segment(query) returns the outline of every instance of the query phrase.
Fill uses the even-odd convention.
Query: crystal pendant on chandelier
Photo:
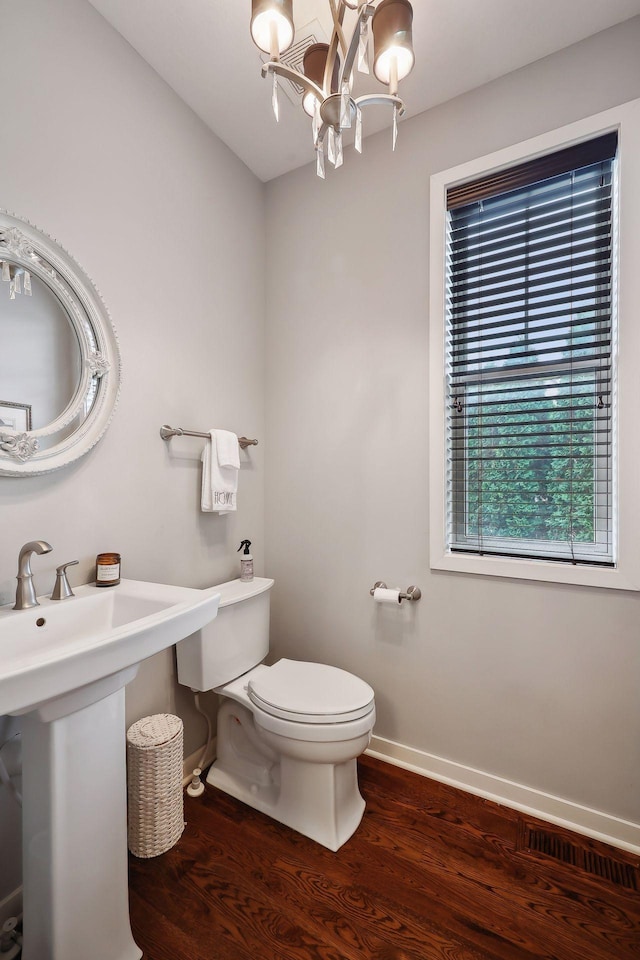
[[[25,270],[23,276],[23,286],[24,294],[28,296],[32,296],[31,278],[30,273]]]
[[[316,170],[317,176],[324,180],[325,176],[324,148],[322,142],[318,142],[316,145]]]
[[[334,167],[337,169],[343,164],[343,145],[342,132],[337,130],[334,137],[335,151]]]
[[[331,164],[335,165],[336,152],[335,145],[335,130],[333,126],[330,126],[328,130],[327,137],[327,158]]]
[[[320,107],[320,103],[316,98],[312,121],[312,133],[314,146],[318,145],[318,137],[321,124]]]
[[[277,75],[274,70],[273,74],[272,97],[272,106],[274,115],[277,123],[279,121],[279,112],[278,89],[278,84]]]
[[[396,147],[398,132],[398,106],[394,106],[393,115],[392,142],[392,150],[395,151]]]
[[[356,110],[356,122],[355,129],[354,148],[357,152],[362,153],[362,110],[357,105]]]
[[[351,128],[351,103],[349,83],[348,80],[344,80],[342,84],[340,107],[340,129]]]
[[[369,43],[368,20],[360,20],[360,32],[358,48],[358,72],[368,75],[370,74],[369,55]]]

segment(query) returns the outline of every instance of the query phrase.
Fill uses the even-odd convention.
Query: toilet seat
[[[324,664],[289,660],[285,658],[250,678],[246,689],[250,700],[258,708],[271,716],[300,723],[316,724],[343,723],[361,718],[371,713],[374,703],[374,691],[366,682],[342,669]]]

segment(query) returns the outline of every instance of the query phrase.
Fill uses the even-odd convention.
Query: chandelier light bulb
[[[410,73],[414,64],[414,60],[413,51],[409,50],[405,47],[396,46],[392,46],[382,52],[374,62],[374,72],[377,79],[388,86],[393,80],[395,72],[396,84]]]
[[[413,11],[409,0],[383,0],[376,9],[372,21],[372,28],[374,39],[374,60],[373,67],[376,78],[384,84],[392,84],[401,80],[411,72],[415,61],[412,42],[412,27]]]
[[[316,106],[319,102],[317,97],[312,92],[306,92],[302,101],[302,106],[305,113],[312,118],[313,118],[316,112]]]
[[[295,30],[293,21],[292,6],[292,0],[252,0],[251,35],[256,46],[273,58],[284,52],[292,44]]]

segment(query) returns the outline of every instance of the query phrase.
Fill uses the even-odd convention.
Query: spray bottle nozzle
[[[241,541],[240,546],[237,552],[240,552],[244,548],[244,552],[243,550],[244,555],[249,555],[250,551],[249,549],[251,545],[251,541],[245,539]]]

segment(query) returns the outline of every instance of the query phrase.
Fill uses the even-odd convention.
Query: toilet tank
[[[237,579],[216,586],[215,590],[221,594],[217,617],[200,630],[176,644],[178,681],[182,684],[201,691],[211,690],[238,677],[261,662],[268,653],[269,645],[269,626],[270,592],[274,580],[265,578],[255,578],[247,583]]]

